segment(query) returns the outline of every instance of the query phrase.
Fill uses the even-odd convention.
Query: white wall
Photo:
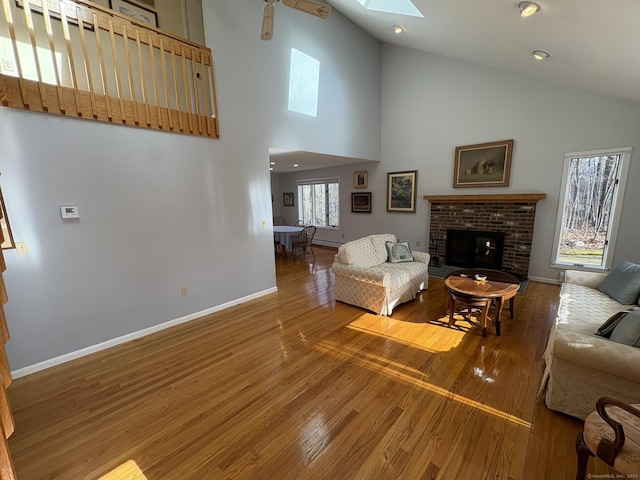
[[[640,263],[640,228],[634,213],[640,203],[640,190],[633,186],[640,184],[640,104],[594,94],[512,74],[491,68],[453,60],[408,49],[385,45],[383,49],[382,154],[380,164],[389,170],[419,169],[419,197],[428,194],[485,194],[543,192],[548,197],[538,203],[529,276],[557,280],[559,271],[550,267],[550,262],[564,153],[609,147],[632,146],[633,150],[620,232],[614,258],[614,264],[626,259]],[[504,140],[515,139],[509,187],[453,189],[453,159],[456,146]],[[414,221],[404,219],[396,214],[388,226],[404,237],[426,239],[429,213],[428,201],[420,200]],[[542,62],[539,68],[553,68],[553,64]]]
[[[16,242],[28,242],[30,255],[17,256],[15,251],[6,252],[7,270],[4,274],[9,298],[6,313],[12,338],[7,347],[11,368],[17,370],[53,363],[95,345],[275,289],[272,234],[270,228],[272,212],[268,151],[270,145],[363,158],[379,159],[380,101],[380,44],[335,12],[326,22],[277,4],[275,40],[268,44],[258,40],[263,3],[250,0],[209,0],[204,4],[206,35],[214,57],[221,139],[213,140],[0,108],[0,179]],[[322,60],[319,117],[308,118],[286,111],[290,47],[294,46]],[[80,221],[62,221],[58,207],[67,204],[79,205]],[[180,286],[188,286],[188,296],[180,296]]]
[[[572,89],[494,69],[400,47],[383,44],[381,160],[376,166],[366,165],[280,175],[280,189],[294,191],[296,179],[339,175],[341,179],[341,232],[318,231],[315,238],[333,241],[347,241],[372,233],[392,232],[418,250],[426,250],[429,221],[429,203],[422,198],[428,194],[470,194],[547,193],[547,198],[538,203],[530,270],[530,277],[550,281],[558,280],[559,271],[550,267],[551,254],[564,153],[609,147],[632,146],[633,150],[621,226],[615,251],[614,264],[627,260],[640,263],[640,227],[635,214],[640,201],[640,154],[640,104]],[[502,140],[515,139],[509,187],[453,189],[453,159],[456,146]],[[386,172],[418,170],[418,199],[416,214],[385,212]],[[372,193],[372,214],[350,213],[350,194],[353,190],[352,173],[361,169],[368,170],[369,189]],[[541,63],[539,68],[554,68],[549,64]]]

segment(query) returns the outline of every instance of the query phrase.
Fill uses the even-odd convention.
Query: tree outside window
[[[565,155],[563,178],[557,222],[552,265],[604,269],[610,268],[617,229],[619,214],[621,210],[624,186],[631,148],[574,153]]]
[[[305,225],[312,225],[324,227],[331,227],[335,228],[339,227],[339,182],[338,178],[331,178],[329,179],[316,179],[302,180],[298,181],[299,212],[300,218],[304,221]]]

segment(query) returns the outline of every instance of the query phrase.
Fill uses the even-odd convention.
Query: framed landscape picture
[[[371,192],[357,192],[351,194],[352,200],[352,204],[351,211],[355,213],[371,213]]]
[[[412,171],[387,173],[387,212],[407,212],[414,213],[416,208],[416,194],[417,170]]]
[[[454,163],[454,177],[453,188],[468,187],[493,187],[508,186],[510,173],[512,153],[514,140],[505,140],[503,141],[456,147]]]

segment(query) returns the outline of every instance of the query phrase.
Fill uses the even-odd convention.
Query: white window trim
[[[327,177],[311,179],[305,179],[297,180],[296,188],[305,185],[311,185],[332,183],[336,183],[340,186],[340,179],[339,175],[334,177]],[[333,230],[335,231],[340,230],[340,225],[336,226],[324,225],[319,225],[315,224],[317,229]],[[303,214],[302,209],[303,208],[302,199],[300,198],[298,202],[298,212],[299,218],[303,218]]]
[[[551,268],[591,271],[607,271],[611,269],[617,237],[623,202],[625,188],[630,162],[632,147],[612,148],[565,153],[563,163],[562,179],[558,199],[558,207],[556,215],[556,222],[551,261]],[[617,179],[617,192],[613,198],[612,215],[610,222],[611,228],[608,233],[607,243],[603,253],[605,262],[602,266],[563,263],[557,262],[561,234],[569,167],[572,158],[612,155],[613,154],[620,154],[620,166]]]

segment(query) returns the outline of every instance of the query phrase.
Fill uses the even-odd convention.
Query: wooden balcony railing
[[[213,138],[219,138],[219,131],[215,93],[213,62],[210,49],[172,35],[96,4],[83,0],[0,0],[0,103],[10,107]]]

